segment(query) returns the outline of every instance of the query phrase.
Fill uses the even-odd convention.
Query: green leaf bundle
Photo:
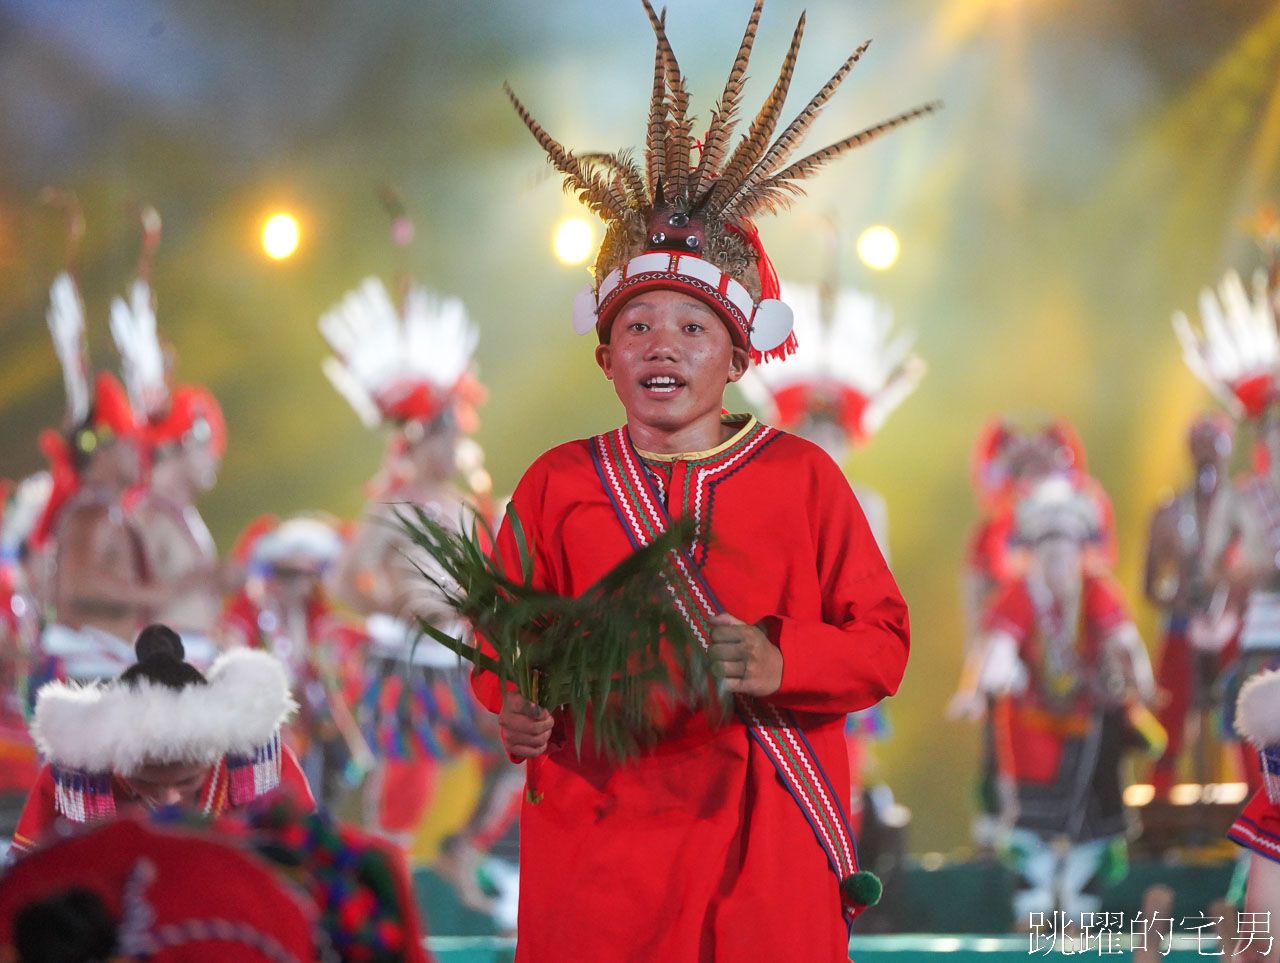
[[[490,646],[493,653],[445,633],[425,619],[417,620],[423,633],[477,666],[496,675],[504,688],[511,682],[525,698],[548,709],[567,707],[573,720],[575,746],[580,752],[587,719],[591,719],[595,750],[619,761],[654,743],[663,725],[655,706],[718,704],[707,656],[671,600],[665,581],[672,576],[671,557],[692,541],[692,523],[676,523],[651,543],[628,556],[575,599],[532,587],[534,550],[513,505],[506,512],[519,556],[520,579],[514,579],[485,551],[480,520],[473,517],[469,531],[459,532],[444,525],[418,505],[398,505],[397,516],[407,540],[433,560],[437,571],[429,572],[415,561],[415,567]]]

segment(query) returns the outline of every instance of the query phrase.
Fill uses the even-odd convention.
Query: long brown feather
[[[624,217],[628,211],[625,204],[620,206],[612,199],[607,183],[601,178],[584,169],[577,158],[549,135],[532,116],[516,96],[510,86],[504,83],[504,88],[521,119],[546,153],[553,166],[566,176],[565,190],[576,189],[580,194],[580,199],[605,220]]]
[[[648,201],[644,177],[630,151],[620,151],[612,154],[590,154],[579,157],[583,162],[596,163],[609,168],[622,178],[631,201],[636,206],[642,206]]]
[[[745,75],[763,7],[764,0],[755,0],[755,4],[747,25],[741,44],[720,99],[712,115],[698,165],[692,176],[690,186],[691,197],[696,199],[704,181],[716,176],[724,157],[726,147],[737,122],[739,105],[745,84]]]
[[[770,177],[756,188],[760,192],[750,204],[739,204],[733,215],[737,219],[749,218],[768,203],[776,203],[779,196],[771,192],[782,190],[793,194],[803,194],[803,189],[795,182],[810,176],[822,165],[838,156],[914,119],[932,113],[941,107],[940,100],[919,106],[836,142],[797,161]]]
[[[666,144],[664,160],[668,198],[688,191],[689,164],[691,143],[690,133],[692,121],[687,115],[689,97],[676,57],[665,32],[665,9],[660,17],[648,0],[641,0],[655,32],[664,67],[666,86],[668,90]]]
[[[827,102],[872,42],[868,40],[856,49],[831,78],[778,137],[758,164],[753,168],[734,193],[724,204],[722,211],[731,215],[735,206],[753,187],[775,171],[787,158],[802,139]]]
[[[656,45],[653,89],[646,144],[646,164],[650,198],[656,197],[660,184],[666,180],[666,125],[667,107],[665,73],[665,65],[661,44]]]
[[[764,153],[774,130],[789,87],[805,23],[805,16],[802,12],[793,35],[792,40],[775,85],[744,137],[734,151],[724,171],[708,198],[708,209],[717,212],[722,209],[724,200],[733,194]]]
[[[600,163],[602,155],[595,154],[578,158],[585,174],[593,179],[593,185],[602,188],[608,199],[607,203],[610,207],[625,210],[631,208],[631,203],[626,186],[618,169],[614,166]]]

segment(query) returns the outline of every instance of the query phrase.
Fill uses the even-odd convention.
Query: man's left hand
[[[712,671],[723,680],[724,689],[730,692],[762,697],[773,694],[780,688],[783,674],[783,655],[758,626],[746,623],[727,613],[721,613],[711,618],[711,644],[707,650],[712,662]]]

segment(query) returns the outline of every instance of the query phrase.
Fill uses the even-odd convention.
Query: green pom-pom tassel
[[[847,902],[859,907],[869,907],[879,902],[883,892],[883,886],[881,881],[874,873],[867,871],[858,871],[842,879],[840,886],[841,895]]]

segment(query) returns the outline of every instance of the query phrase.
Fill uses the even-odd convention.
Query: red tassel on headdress
[[[117,437],[126,437],[134,434],[137,426],[134,415],[126,390],[114,376],[107,372],[100,372],[95,380],[93,410],[91,416],[91,422],[94,428],[99,429],[103,427],[109,428]]]
[[[758,230],[752,222],[746,221],[742,227],[730,225],[727,229],[743,238],[755,252],[757,257],[756,266],[760,282],[760,301],[767,299],[780,299],[780,282],[776,271],[761,242]],[[771,360],[782,360],[796,351],[799,346],[794,329],[783,342],[774,348],[761,352],[753,347],[749,347],[749,352],[752,363],[758,364]]]

